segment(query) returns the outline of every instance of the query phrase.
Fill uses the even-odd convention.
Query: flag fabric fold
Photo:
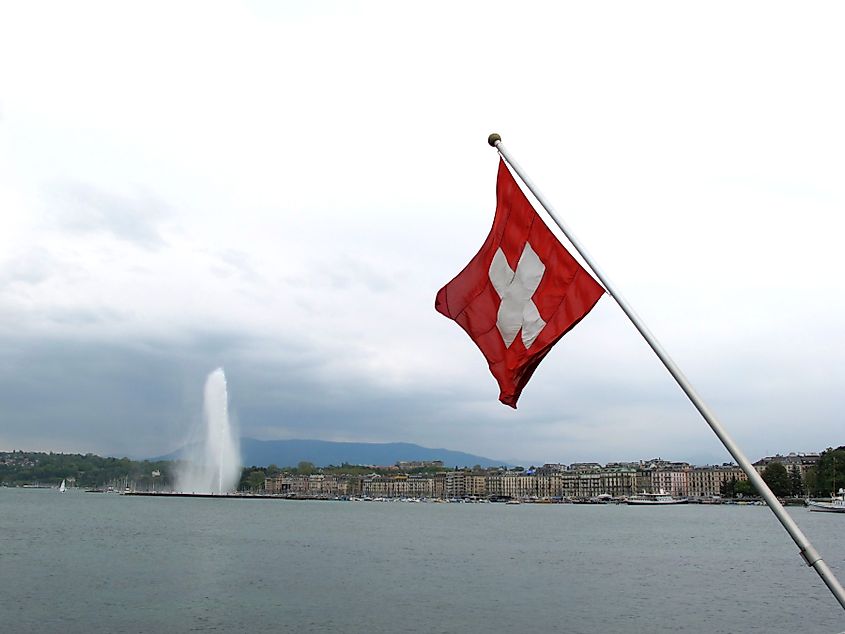
[[[479,252],[458,275],[438,292],[435,302],[436,310],[459,324],[480,349],[500,387],[500,401],[514,408],[523,389],[542,360],[556,343],[594,307],[604,290],[565,248],[544,223],[517,184],[504,162],[500,160],[497,181],[497,206],[492,228]]]

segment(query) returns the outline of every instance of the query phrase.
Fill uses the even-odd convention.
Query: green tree
[[[813,492],[817,495],[829,495],[836,492],[841,488],[845,487],[845,446],[841,446],[836,449],[829,448],[821,454],[817,469],[817,474],[815,486]]]
[[[722,482],[720,486],[720,493],[722,497],[728,498],[732,498],[736,497],[736,486],[738,481],[735,476],[730,479]]]
[[[247,481],[252,491],[258,491],[263,489],[266,476],[264,470],[255,470],[250,472]]]
[[[756,492],[750,481],[746,480],[737,480],[735,487],[735,493],[736,497],[744,497],[751,496],[756,494]]]
[[[298,473],[304,475],[310,475],[314,473],[316,469],[314,464],[310,462],[306,461],[302,461],[298,463],[297,470]]]
[[[798,466],[793,466],[789,472],[790,481],[791,485],[790,490],[790,494],[794,497],[802,497],[804,494],[804,484],[801,476],[801,472]]]
[[[779,497],[784,497],[790,495],[792,488],[792,482],[785,466],[779,462],[773,462],[766,466],[761,475],[763,479],[775,495]]]
[[[804,474],[804,486],[806,494],[814,494],[817,489],[817,470],[814,466],[806,470]]]
[[[109,484],[124,486],[132,483],[140,490],[148,489],[153,483],[152,471],[158,471],[161,475],[156,477],[156,486],[169,485],[174,463],[166,462],[133,461],[128,459],[106,458],[90,454],[71,454],[32,452],[0,452],[0,480],[5,484],[17,484],[36,483],[58,485],[63,478],[74,482],[80,487],[100,487]]]

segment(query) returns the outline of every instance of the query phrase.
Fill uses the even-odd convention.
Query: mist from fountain
[[[202,425],[195,431],[194,438],[183,458],[183,462],[176,475],[176,490],[187,493],[203,493],[224,494],[235,490],[238,484],[241,469],[239,443],[230,423],[228,412],[228,398],[226,378],[222,368],[218,368],[208,375],[204,390],[204,413]]]

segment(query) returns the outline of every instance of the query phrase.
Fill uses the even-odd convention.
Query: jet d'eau
[[[204,391],[203,420],[194,428],[191,440],[183,456],[184,461],[176,475],[176,490],[187,493],[218,494],[229,493],[237,487],[241,468],[240,461],[239,441],[233,431],[228,412],[228,397],[226,377],[222,368],[218,368],[209,374],[206,380]]]

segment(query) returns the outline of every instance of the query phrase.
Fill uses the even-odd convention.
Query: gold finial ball
[[[496,143],[501,142],[501,136],[497,133],[493,133],[489,135],[488,140],[488,144],[492,147],[496,147]]]

